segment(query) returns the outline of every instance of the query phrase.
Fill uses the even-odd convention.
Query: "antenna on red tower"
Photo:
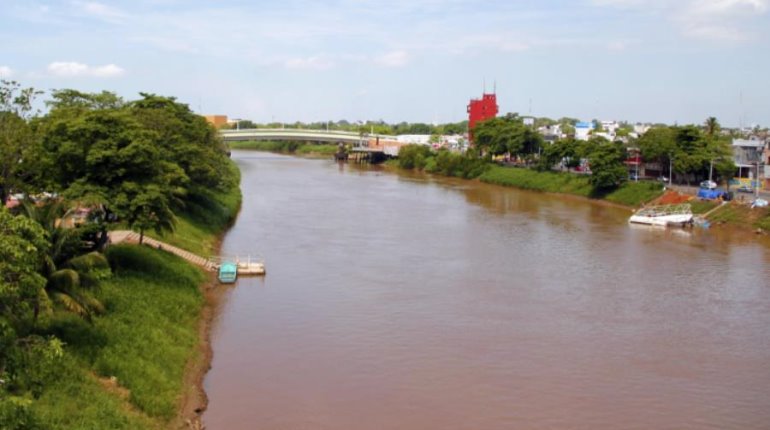
[[[496,94],[496,79],[492,82],[494,82],[493,85],[493,94]]]

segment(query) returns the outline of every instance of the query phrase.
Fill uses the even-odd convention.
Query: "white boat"
[[[662,226],[683,226],[693,223],[693,215],[691,209],[690,204],[677,204],[675,205],[662,205],[643,208],[634,213],[629,219],[629,223]]]

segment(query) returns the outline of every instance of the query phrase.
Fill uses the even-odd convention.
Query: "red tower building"
[[[494,93],[490,94],[484,93],[481,99],[471,99],[466,111],[469,113],[469,121],[468,125],[469,133],[469,138],[472,143],[472,133],[475,126],[478,122],[493,118],[498,114],[498,106],[496,102],[496,94]]]

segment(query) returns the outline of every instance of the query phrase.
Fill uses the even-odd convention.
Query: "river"
[[[628,226],[629,210],[584,200],[529,192],[454,179],[405,174],[257,152],[235,151],[233,157],[241,168],[244,199],[241,215],[223,242],[223,253],[262,253],[268,270],[265,278],[242,278],[226,292],[212,330],[213,362],[204,384],[210,402],[203,421],[207,429],[445,429],[770,429],[770,242],[721,230],[653,230]]]

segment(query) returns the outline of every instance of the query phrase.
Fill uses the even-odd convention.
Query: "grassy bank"
[[[234,141],[227,144],[232,149],[245,149],[266,151],[287,154],[310,156],[316,156],[331,157],[337,150],[337,145],[331,144],[313,144],[289,141]]]
[[[748,205],[737,202],[731,202],[717,209],[707,217],[712,223],[725,224],[745,228],[760,228],[766,231],[770,231],[770,208],[752,208]]]
[[[473,153],[463,155],[446,151],[433,152],[428,146],[408,145],[400,149],[398,159],[388,163],[409,170],[419,170],[430,173],[469,179],[478,178],[481,182],[542,192],[570,194],[588,198],[601,199],[618,204],[635,207],[654,199],[663,194],[662,185],[651,182],[626,182],[616,189],[608,191],[599,190],[591,183],[590,176],[564,172],[542,171],[526,168],[504,167],[477,156]]]
[[[240,188],[237,186],[225,192],[201,191],[197,194],[188,198],[184,210],[177,218],[177,222],[174,232],[157,235],[153,232],[146,233],[150,236],[202,256],[209,256],[215,253],[220,234],[232,223],[240,207],[242,197]],[[234,162],[229,165],[238,181],[240,181],[240,172]]]
[[[184,391],[185,375],[188,363],[201,359],[199,331],[202,311],[205,301],[201,287],[207,276],[202,271],[177,257],[159,250],[132,245],[111,246],[106,253],[113,272],[112,277],[102,283],[96,297],[105,305],[105,312],[90,323],[69,313],[56,313],[41,330],[41,335],[54,335],[65,343],[64,353],[54,377],[50,378],[39,398],[29,404],[36,421],[27,428],[86,429],[160,429],[168,427],[177,414]],[[242,203],[238,185],[225,192],[217,193],[203,192],[189,198],[183,213],[179,214],[176,232],[159,236],[163,240],[203,255],[214,253],[221,234],[233,221]],[[230,166],[237,174],[237,166],[232,162]]]
[[[61,339],[66,345],[62,369],[33,406],[42,428],[107,428],[114,429],[163,428],[175,414],[186,364],[195,352],[198,340],[198,316],[203,305],[203,298],[199,286],[204,280],[204,273],[175,256],[145,247],[122,245],[109,248],[107,255],[114,273],[112,278],[103,284],[98,296],[108,309],[104,315],[94,319],[93,324],[71,315],[59,315],[52,320],[48,331]]]
[[[603,199],[615,203],[635,207],[662,195],[662,188],[660,184],[649,182],[626,182],[617,189],[607,193],[597,193],[589,183],[588,176],[562,172],[542,172],[530,169],[505,167],[494,165],[479,177],[481,181],[498,185],[509,186],[535,191],[570,194],[590,198]]]

